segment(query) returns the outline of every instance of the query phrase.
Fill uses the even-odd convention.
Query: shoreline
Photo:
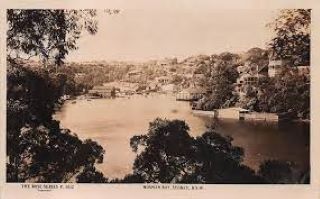
[[[258,119],[245,119],[243,120],[235,118],[220,118],[216,116],[216,111],[212,111],[196,110],[192,110],[192,114],[199,116],[202,116],[212,118],[220,119],[222,120],[227,119],[239,121],[244,121],[248,122],[252,121],[257,122],[265,122],[282,123],[288,123],[292,122],[297,123],[310,123],[310,119],[282,119],[276,120]],[[253,113],[266,114],[275,114],[277,113],[261,112],[255,112]],[[218,109],[216,110],[220,110],[222,109]]]

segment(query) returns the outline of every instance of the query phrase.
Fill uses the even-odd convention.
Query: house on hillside
[[[237,67],[237,70],[240,76],[243,74],[249,74],[253,75],[260,74],[267,75],[268,71],[268,69],[267,65],[259,65],[255,63],[251,63],[247,62],[245,64]]]
[[[254,89],[258,86],[259,81],[268,76],[268,67],[267,65],[261,66],[254,63],[252,63],[246,62],[245,65],[239,66],[238,65],[237,70],[239,74],[239,76],[236,83],[235,84],[235,91],[239,96],[240,100],[244,98],[246,96],[246,92],[249,86],[250,87]]]
[[[162,84],[168,84],[172,81],[172,77],[168,76],[163,76],[156,78],[157,83]]]
[[[235,84],[235,90],[234,90],[239,96],[240,100],[244,98],[245,97],[249,87],[254,91],[258,92],[257,87],[260,81],[267,77],[272,77],[270,78],[276,77],[281,74],[284,69],[287,68],[292,73],[296,73],[300,75],[305,75],[308,79],[310,75],[310,66],[300,66],[290,67],[289,65],[289,61],[287,60],[269,60],[269,64],[261,66],[253,63],[248,63],[248,62],[241,66],[238,66],[237,69],[239,76],[236,83]]]
[[[279,75],[282,71],[283,67],[288,64],[288,61],[286,60],[270,60],[268,66],[268,76],[271,77],[275,77]]]
[[[290,68],[291,73],[297,72],[298,75],[302,75],[309,76],[310,74],[310,66],[301,65],[295,66],[290,66],[288,60],[270,60],[269,62],[268,69],[268,73],[269,77],[275,77],[281,74],[281,73],[286,67],[286,66]]]

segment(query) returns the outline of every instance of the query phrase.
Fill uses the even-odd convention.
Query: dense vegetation
[[[8,10],[8,34],[7,45],[8,51],[7,86],[7,182],[97,182],[104,183],[110,181],[94,167],[98,163],[102,163],[105,151],[99,144],[92,140],[80,140],[76,134],[67,129],[62,129],[57,121],[51,118],[60,104],[61,95],[67,93],[76,93],[88,88],[88,85],[79,86],[72,75],[65,75],[78,73],[71,68],[59,69],[69,51],[77,49],[76,42],[84,29],[93,35],[97,30],[97,25],[95,19],[96,12],[92,10]],[[300,173],[295,171],[292,164],[275,161],[267,161],[261,165],[257,173],[250,168],[242,164],[244,153],[243,149],[232,145],[232,139],[223,137],[213,130],[209,130],[199,137],[194,138],[189,135],[189,128],[185,122],[177,120],[168,120],[156,119],[150,126],[147,134],[133,137],[130,141],[131,147],[138,154],[133,166],[133,173],[123,178],[111,182],[140,182],[183,183],[295,183],[308,182],[308,178]],[[273,112],[291,111],[295,114],[306,118],[309,113],[309,85],[305,83],[306,79],[296,77],[290,73],[286,73],[281,79],[271,79],[261,86],[262,96],[249,96],[255,99],[254,109]],[[209,61],[203,62],[198,72],[204,72],[209,81],[206,87],[210,92],[203,101],[201,108],[208,110],[215,108],[233,106],[237,101],[237,97],[233,95],[233,84],[236,80],[238,74],[235,67],[239,65],[240,56],[230,53],[224,53],[218,56],[209,57]],[[41,68],[27,68],[17,62],[17,58],[23,57],[27,59],[34,56],[39,56],[42,62]],[[110,74],[110,78],[123,75],[121,70]],[[84,81],[93,82],[95,75]],[[303,55],[301,59],[307,59],[309,55]],[[301,51],[294,50],[292,56]],[[181,82],[178,76],[174,81]],[[94,82],[89,87],[99,83]],[[250,53],[256,55],[255,51]]]
[[[234,85],[233,85],[236,81],[238,77],[237,66],[241,65],[240,64],[240,56],[236,54],[228,53],[221,53],[223,54],[211,56],[207,63],[202,61],[199,67],[205,68],[201,70],[204,72],[205,76],[204,86],[208,92],[200,102],[196,105],[196,109],[209,110],[217,109],[217,108],[233,106],[237,101],[237,96],[233,94],[234,89]]]
[[[94,168],[95,163],[101,163],[103,160],[104,150],[99,144],[89,139],[81,141],[74,133],[67,129],[61,129],[58,121],[53,120],[52,116],[59,101],[64,83],[59,75],[51,74],[42,69],[37,69],[33,70],[25,68],[10,60],[7,72],[7,155],[8,160],[7,165],[7,182],[67,182],[73,179],[76,175],[84,176],[85,172],[92,171],[88,168]],[[84,177],[78,177],[82,182]]]
[[[285,9],[280,11],[280,12],[276,19],[268,25],[273,29],[275,34],[269,44],[271,52],[273,57],[279,59],[285,59],[289,60],[291,65],[295,66],[300,65],[310,65],[310,36],[311,32],[310,28],[311,22],[311,9]]]
[[[242,102],[243,107],[250,110],[261,112],[281,113],[285,114],[287,118],[294,119],[300,118],[301,119],[310,119],[310,81],[309,77],[303,75],[299,75],[297,71],[293,71],[290,69],[285,69],[280,76],[281,77],[264,79],[258,83],[258,92],[251,87],[249,87],[246,94],[246,98]]]
[[[242,164],[244,153],[244,149],[232,145],[232,137],[223,137],[213,129],[209,129],[200,136],[194,138],[189,135],[189,127],[184,121],[176,120],[167,120],[159,118],[150,123],[149,129],[147,134],[131,137],[130,144],[133,150],[137,155],[133,167],[133,174],[129,174],[122,180],[115,180],[112,182],[141,183],[147,182],[150,183],[308,183],[308,172],[302,172],[295,170],[293,163],[273,160],[269,160],[262,163],[259,170],[256,172],[250,168]]]
[[[51,63],[57,66],[62,64],[67,54],[71,51],[77,49],[77,41],[80,37],[82,32],[86,31],[91,34],[95,34],[97,31],[96,10],[65,10],[61,9],[31,10],[9,9],[7,12],[8,29],[7,36],[7,40],[8,56],[12,58],[14,57],[27,58],[36,57],[40,58],[44,65],[45,66]]]
[[[68,79],[66,75],[57,73],[57,67],[53,73],[51,66],[58,66],[62,64],[68,51],[77,49],[76,42],[84,29],[93,35],[97,30],[95,18],[96,11],[91,10],[7,10],[7,17],[8,21],[7,44],[8,51],[7,60],[8,64],[7,69],[7,182],[65,182],[78,180],[94,182],[101,179],[93,166],[103,161],[104,149],[97,143],[91,140],[81,140],[67,129],[61,129],[58,121],[53,120],[52,116],[60,103],[59,99],[68,87]],[[28,59],[36,55],[42,62],[42,67],[25,68],[19,61],[21,58]],[[85,176],[91,176],[88,180]]]
[[[132,66],[130,65],[125,65],[117,66],[105,64],[105,65],[100,64],[92,65],[86,65],[80,66],[76,64],[71,64],[60,68],[58,70],[59,73],[68,74],[68,78],[72,81],[74,86],[74,90],[78,92],[83,90],[83,89],[87,90],[92,88],[95,86],[99,86],[104,83],[122,80],[127,74]],[[72,92],[71,91],[65,94],[77,94]],[[77,77],[78,73],[82,75],[81,77]]]
[[[268,112],[288,115],[292,119],[310,119],[310,76],[305,74],[301,75],[296,67],[300,65],[310,65],[310,36],[311,10],[295,9],[292,10],[282,10],[276,20],[268,25],[273,29],[275,34],[273,38],[270,42],[267,50],[257,48],[253,48],[242,54],[236,54],[226,53],[219,55],[212,55],[208,62],[200,61],[197,63],[198,67],[206,76],[204,83],[204,87],[210,92],[202,99],[193,105],[195,109],[210,110],[235,106],[239,106],[253,111],[262,112]],[[267,68],[269,60],[276,60],[279,59],[285,60],[287,64],[283,65],[281,74],[271,78],[267,74],[254,85],[244,85],[243,88],[245,95],[244,99],[239,99],[238,93],[234,91],[236,81],[238,72],[236,71],[237,66],[244,65],[248,71],[253,66],[258,66],[262,69]]]

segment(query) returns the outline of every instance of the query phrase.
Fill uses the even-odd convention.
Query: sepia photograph
[[[311,33],[312,9],[299,8],[277,9],[187,9],[183,6],[178,9],[127,9],[113,8],[87,9],[6,9],[6,23],[6,179],[6,183],[74,183],[123,184],[136,183],[201,184],[310,184],[311,173],[310,154],[310,101]]]

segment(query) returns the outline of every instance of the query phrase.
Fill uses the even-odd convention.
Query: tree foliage
[[[127,182],[178,183],[256,183],[261,182],[260,177],[256,176],[253,170],[241,164],[244,153],[242,148],[236,147],[231,144],[232,139],[229,137],[223,137],[213,131],[206,132],[201,136],[194,138],[189,135],[189,127],[184,121],[176,120],[165,120],[159,118],[150,123],[149,130],[146,135],[136,136],[132,137],[130,144],[135,153],[140,146],[143,150],[139,152],[133,166],[133,174],[126,176],[122,181]]]
[[[271,160],[266,160],[260,165],[257,174],[264,178],[267,183],[276,184],[290,184],[305,183],[309,183],[310,179],[309,178],[309,172],[303,172],[299,171],[296,169],[296,165],[292,162],[287,161]]]
[[[189,135],[189,127],[184,121],[178,120],[169,120],[157,118],[150,123],[148,133],[143,135],[133,136],[130,141],[130,145],[137,155],[133,167],[133,173],[126,176],[122,179],[116,179],[110,182],[141,183],[206,183],[225,184],[230,183],[234,184],[245,183],[309,183],[309,173],[299,171],[294,163],[285,161],[275,160],[266,160],[259,166],[259,170],[256,172],[242,163],[244,155],[244,152],[242,148],[232,145],[232,137],[224,137],[217,133],[211,128],[204,132],[201,136],[193,137]]]
[[[104,151],[100,145],[91,140],[81,140],[67,129],[61,129],[58,122],[52,119],[52,115],[59,100],[60,94],[59,75],[52,76],[47,71],[41,70],[34,71],[11,62],[8,68],[7,79],[7,156],[7,182],[66,182],[72,180],[73,177],[82,172],[84,167],[92,166],[96,163],[102,163]]]
[[[275,59],[283,59],[290,60],[291,64],[295,65],[310,65],[310,37],[311,29],[310,31],[311,17],[311,9],[285,9],[280,11],[280,13],[274,22],[270,23],[269,26],[274,30],[275,34],[269,45],[270,45],[272,54]]]
[[[38,56],[45,62],[52,60],[55,65],[61,65],[69,51],[77,49],[76,43],[84,30],[85,30],[91,34],[96,34],[97,30],[96,10],[64,10],[60,9],[52,10],[54,9],[38,10],[27,10],[9,9],[7,12],[8,29],[7,36],[7,44],[8,54],[11,58],[15,57],[27,57]]]
[[[77,179],[76,181],[79,183],[107,183],[108,181],[108,179],[99,171],[97,171],[95,167],[91,166],[86,166],[80,174],[76,177]]]
[[[266,50],[259,48],[255,47],[250,49],[244,54],[243,58],[243,62],[246,62],[250,64],[255,64],[261,68],[267,66],[269,61],[268,54],[267,50]]]
[[[104,150],[97,142],[90,140],[81,140],[67,129],[61,129],[58,121],[53,120],[52,116],[61,103],[60,98],[65,91],[69,81],[66,75],[35,67],[25,67],[17,58],[30,58],[34,56],[39,56],[45,66],[51,61],[56,65],[61,65],[69,51],[77,49],[76,43],[84,29],[93,35],[97,30],[97,22],[94,18],[96,14],[96,10],[29,10],[9,9],[7,13],[8,24],[7,41],[8,57],[7,76],[7,182],[53,182],[86,181],[85,176],[93,176],[92,181],[102,180],[101,173],[95,170],[94,164],[103,162]]]
[[[206,110],[212,110],[217,108],[228,107],[234,105],[237,100],[237,96],[235,96],[233,92],[234,90],[234,85],[233,85],[236,81],[238,77],[238,73],[236,67],[239,65],[240,59],[239,55],[230,53],[223,53],[218,56],[213,56],[207,66],[208,70],[207,69],[206,77],[205,86],[209,92],[200,103],[201,109]]]
[[[308,76],[299,74],[297,70],[287,67],[282,72],[278,77],[272,78],[266,78],[258,82],[257,88],[248,89],[248,91],[246,94],[246,103],[243,104],[243,107],[252,110],[260,112],[283,113],[289,114],[292,120],[297,118],[304,119],[310,119],[310,80]]]

